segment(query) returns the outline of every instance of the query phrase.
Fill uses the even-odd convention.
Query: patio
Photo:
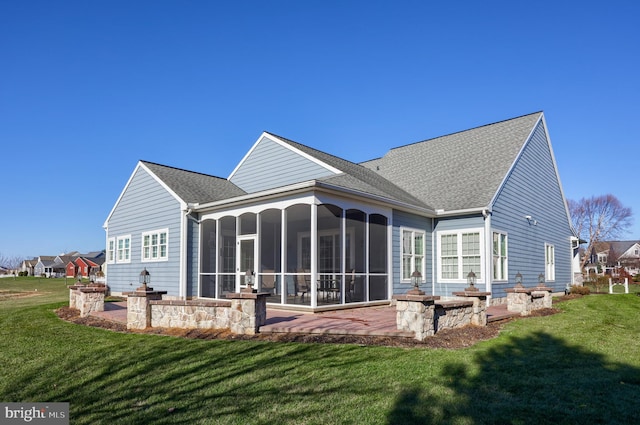
[[[268,307],[266,324],[260,327],[260,333],[287,333],[310,334],[347,335],[397,337],[413,337],[413,333],[396,329],[396,306],[377,306],[349,309],[345,309],[316,313],[306,313]],[[112,321],[127,324],[127,302],[122,302],[105,302],[103,312],[91,312],[92,316]],[[506,305],[487,307],[487,322],[493,322],[512,317],[519,317],[520,314],[507,311]]]

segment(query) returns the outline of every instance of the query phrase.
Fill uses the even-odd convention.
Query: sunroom
[[[237,292],[250,285],[260,292],[268,292],[267,303],[312,309],[359,304],[367,304],[389,300],[392,292],[390,279],[391,259],[391,209],[357,202],[353,199],[315,193],[311,194],[200,214],[200,263],[198,297],[203,298],[225,299],[227,293]]]

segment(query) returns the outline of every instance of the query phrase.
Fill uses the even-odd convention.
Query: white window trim
[[[439,282],[446,283],[467,283],[467,277],[463,273],[462,250],[462,234],[471,233],[479,233],[480,260],[480,278],[476,281],[479,283],[484,283],[486,279],[485,267],[483,266],[486,264],[485,260],[486,256],[484,238],[485,237],[484,228],[467,228],[463,229],[446,231],[439,231],[436,236],[437,242],[437,278]],[[442,278],[442,258],[441,237],[447,235],[451,235],[453,234],[457,234],[458,268],[458,279]],[[474,270],[477,275],[479,273]]]
[[[555,246],[549,243],[545,243],[545,281],[555,281]],[[550,247],[553,255],[551,259],[552,261],[550,264],[549,261],[548,254]]]
[[[508,233],[497,230],[492,230],[492,235],[491,244],[492,242],[491,251],[491,269],[492,277],[493,281],[500,282],[504,282],[508,281],[509,277],[509,254],[508,250],[509,246],[509,242]],[[504,235],[505,237],[507,247],[505,257],[506,260],[505,265],[504,275],[500,278],[496,278],[493,274],[494,274],[493,260],[493,248],[494,250],[493,241],[493,234]],[[499,254],[499,259],[501,256]]]
[[[109,237],[107,241],[107,264],[112,264],[116,262],[116,252],[117,248],[116,243],[116,238],[114,237]],[[113,243],[113,245],[112,250],[110,244]]]
[[[400,226],[400,279],[402,283],[411,283],[411,279],[404,278],[404,246],[403,242],[404,232],[412,232],[412,248],[414,245],[413,241],[415,238],[415,234],[418,233],[422,235],[423,241],[422,253],[423,260],[419,271],[422,276],[421,282],[426,282],[426,259],[427,255],[426,246],[427,233],[424,229],[420,229]],[[415,253],[411,253],[411,258],[412,274],[415,269]]]
[[[124,236],[120,236],[116,237],[115,263],[130,263],[131,261],[131,235],[122,235]],[[129,240],[128,253],[128,258],[126,259],[119,260],[119,249],[118,244],[120,240]]]
[[[169,228],[164,228],[166,229],[162,229],[145,232],[141,233],[141,262],[155,262],[168,261],[169,253]],[[151,240],[152,235],[157,235],[158,239],[158,256],[154,258],[155,257],[145,257],[145,247],[144,242],[145,236],[149,236]],[[160,235],[164,233],[166,234],[166,245],[165,256],[160,256]],[[153,245],[149,245],[150,253]]]

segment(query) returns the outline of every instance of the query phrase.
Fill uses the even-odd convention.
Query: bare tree
[[[1,253],[0,254],[0,266],[6,267],[7,269],[11,270],[15,270],[19,268],[23,260],[23,258],[18,256],[10,257],[12,256],[6,256]]]
[[[586,251],[587,255],[584,256],[581,262],[581,268],[583,268],[588,260],[594,245],[598,242],[610,240],[614,240],[623,234],[627,232],[633,221],[631,208],[623,206],[619,200],[613,195],[609,194],[600,196],[594,196],[590,198],[583,198],[578,201],[569,200],[568,205],[574,227],[580,238],[588,241]]]

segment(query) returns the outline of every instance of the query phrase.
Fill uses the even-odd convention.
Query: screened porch
[[[227,293],[236,292],[249,285],[261,292],[269,293],[267,302],[272,304],[317,307],[371,302],[390,299],[389,274],[389,220],[386,215],[352,208],[343,208],[334,204],[308,204],[296,203],[283,208],[268,208],[257,212],[246,211],[236,215],[219,213],[201,220],[201,229],[199,297],[224,299]]]

